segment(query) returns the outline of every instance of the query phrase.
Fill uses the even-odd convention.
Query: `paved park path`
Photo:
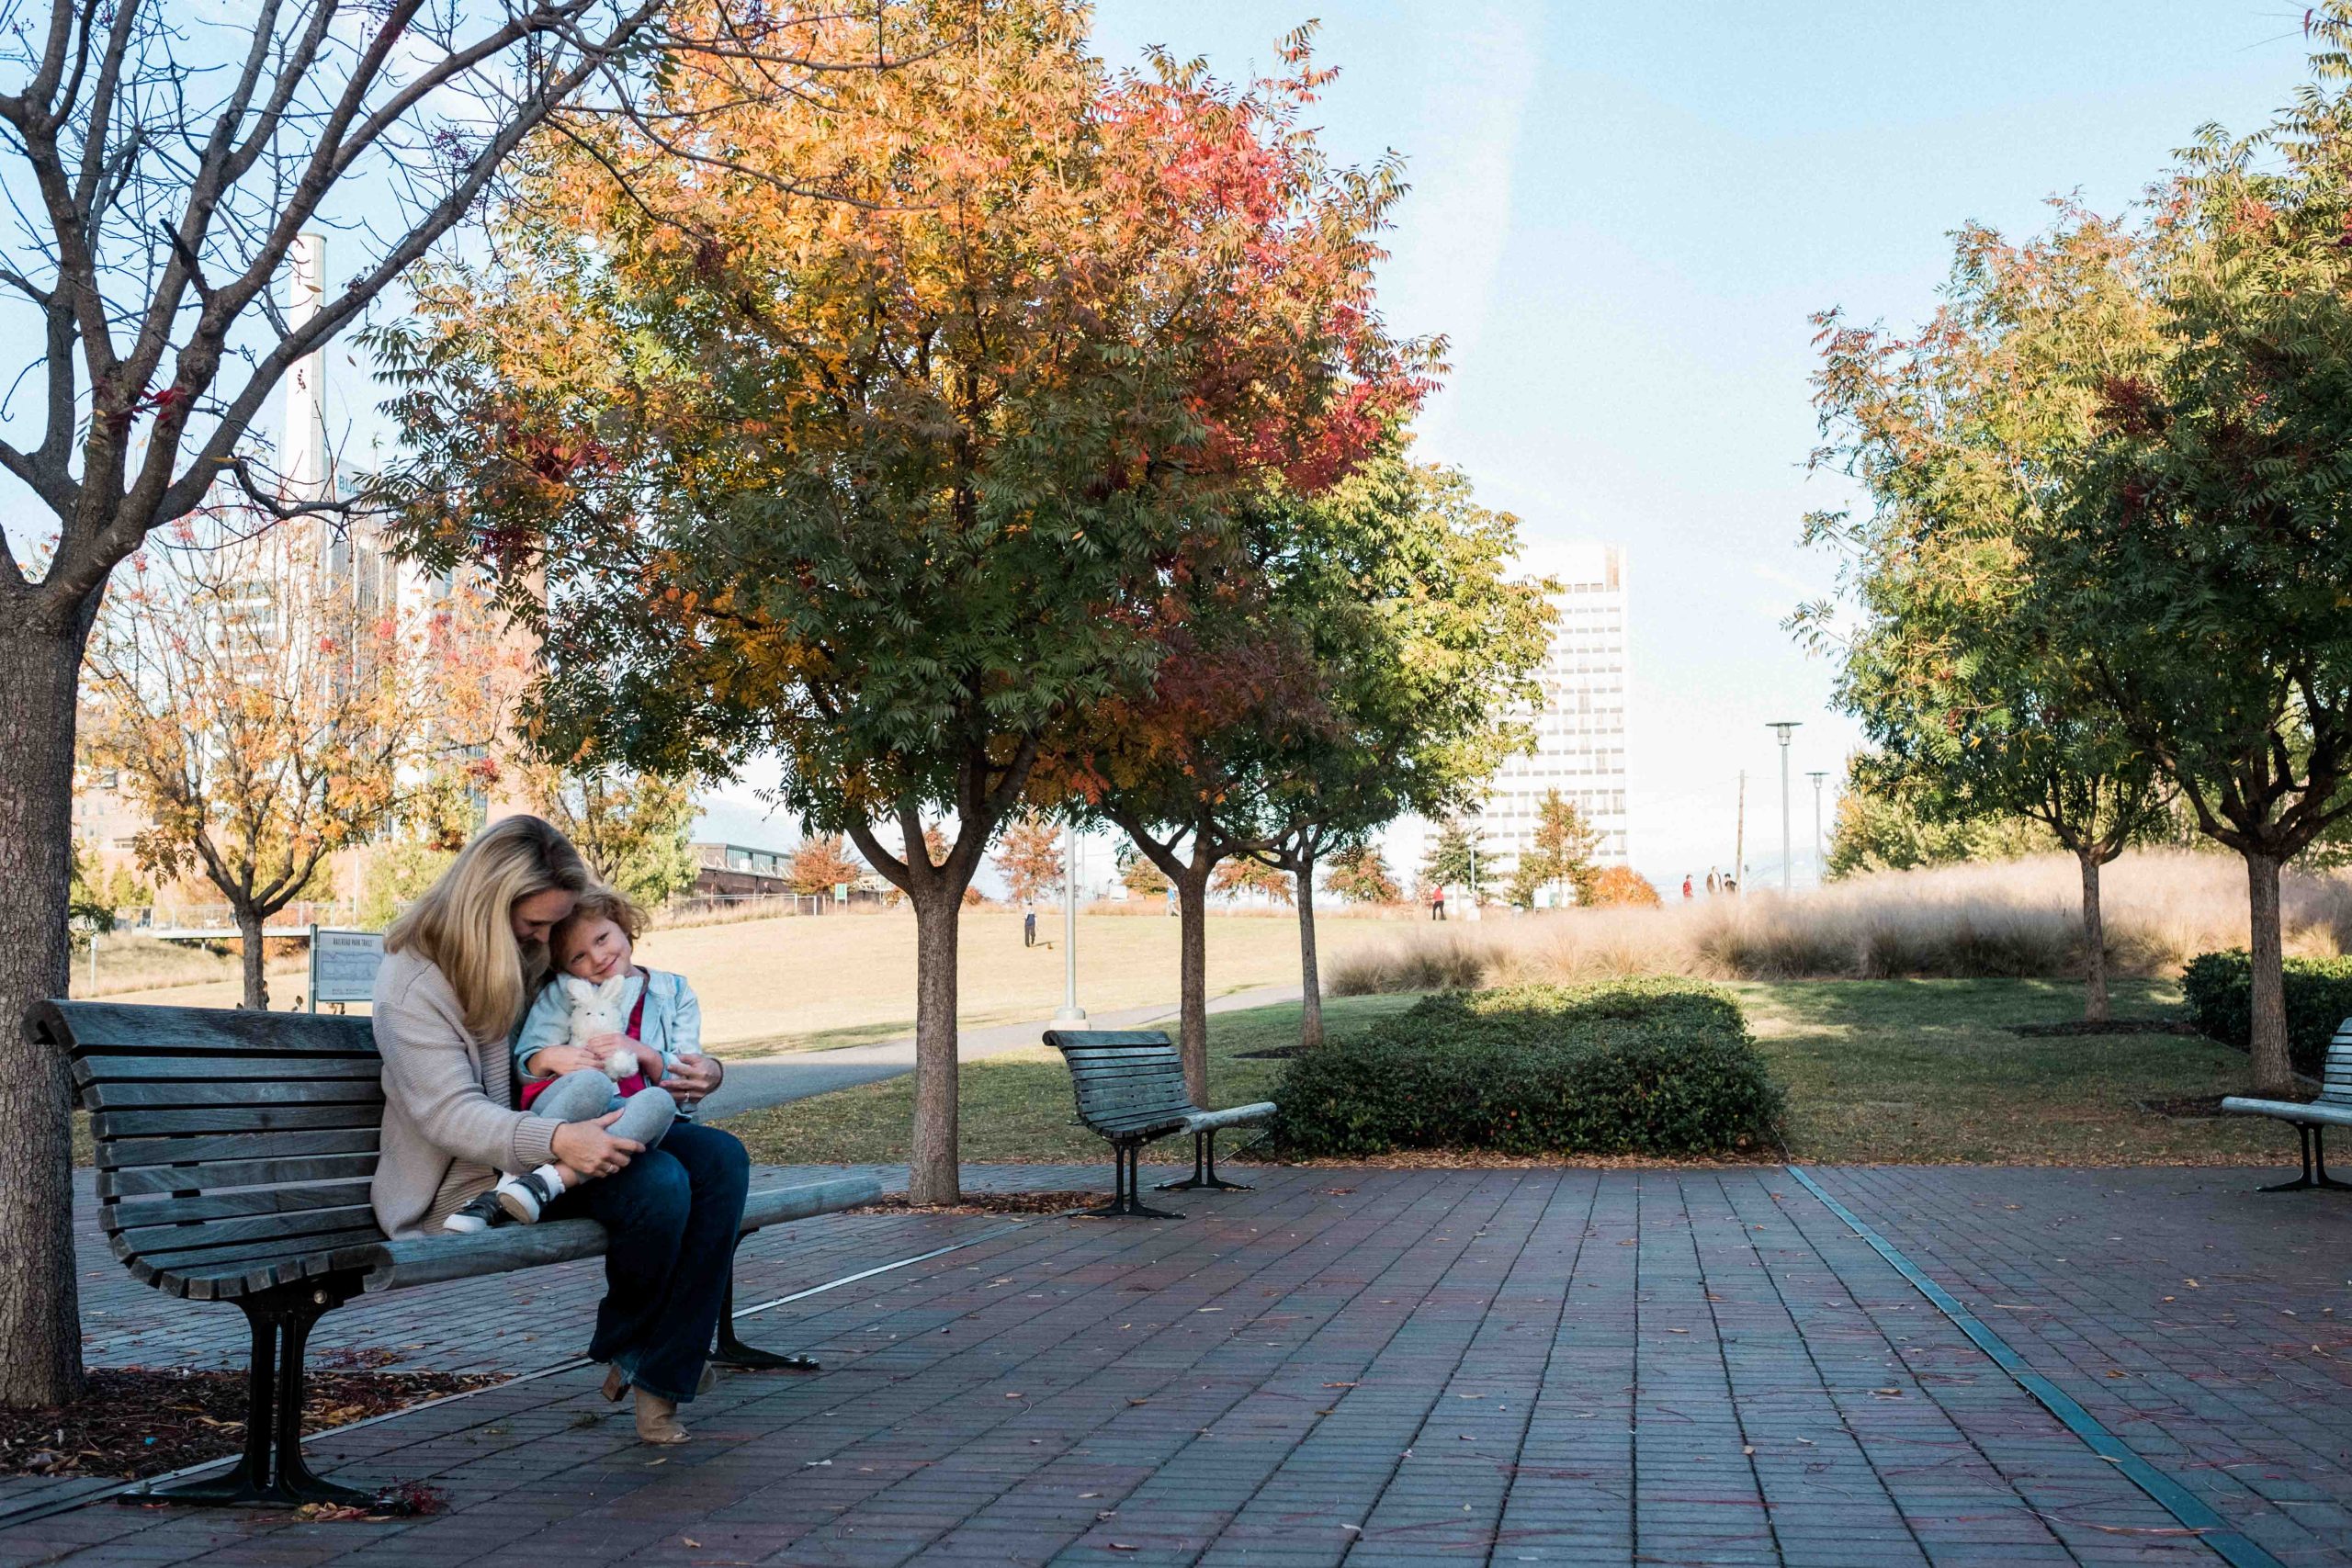
[[[704,1118],[716,1121],[774,1105],[912,1072],[915,1043],[911,1036],[868,1045],[757,1056],[728,1055],[722,1089],[707,1102]],[[958,1060],[969,1062],[1040,1043],[1043,1032],[1056,1025],[1047,1018],[1031,1022],[960,1031]],[[1177,1010],[1174,1003],[1093,1013],[1083,1027],[1104,1030],[1146,1028],[1174,1020]],[[1297,1001],[1303,993],[1298,986],[1261,987],[1210,999],[1207,1011],[1216,1013]]]
[[[1261,1168],[1258,1192],[1179,1195],[1181,1224],[881,1213],[814,1219],[745,1246],[742,1301],[760,1302],[844,1279],[746,1322],[747,1338],[822,1354],[821,1375],[729,1374],[688,1414],[695,1442],[655,1453],[594,1396],[594,1371],[562,1371],[313,1440],[313,1463],[350,1483],[424,1480],[447,1493],[447,1512],[401,1522],[332,1524],[101,1504],[0,1529],[0,1562],[289,1568],[345,1562],[390,1568],[967,1564],[1773,1563],[1830,1568],[1908,1564],[2217,1563],[2221,1557],[2031,1397],[1878,1252],[1782,1167],[1668,1169]],[[2095,1417],[2282,1564],[2352,1564],[2352,1208],[2337,1194],[2256,1196],[2240,1171],[1855,1168],[1810,1173]],[[410,1366],[556,1367],[578,1348],[597,1279],[577,1265],[374,1298],[326,1318],[320,1345],[390,1348]],[[237,1314],[133,1287],[93,1239],[85,1252],[93,1359],[234,1360]],[[974,1182],[1060,1189],[1100,1171],[975,1167]],[[855,1280],[846,1275],[944,1247],[955,1249]]]

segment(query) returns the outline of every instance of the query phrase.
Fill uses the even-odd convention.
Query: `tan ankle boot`
[[[643,1442],[659,1445],[673,1445],[689,1441],[689,1434],[675,1419],[677,1403],[639,1388],[635,1390],[635,1416],[638,1434]]]

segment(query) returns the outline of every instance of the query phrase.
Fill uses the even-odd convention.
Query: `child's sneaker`
[[[533,1224],[538,1219],[545,1206],[561,1195],[566,1189],[555,1167],[547,1164],[522,1177],[503,1177],[492,1190],[497,1207],[510,1219],[518,1224]]]
[[[447,1217],[444,1223],[444,1230],[463,1235],[477,1234],[502,1221],[503,1216],[494,1189],[481,1193]]]

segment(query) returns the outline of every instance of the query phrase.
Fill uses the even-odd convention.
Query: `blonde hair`
[[[435,883],[384,933],[387,953],[413,950],[437,966],[458,997],[468,1030],[483,1042],[504,1039],[521,1017],[525,996],[546,974],[549,961],[545,943],[523,944],[514,934],[511,911],[519,901],[557,889],[582,895],[597,886],[583,859],[560,830],[537,817],[517,816],[501,819],[477,836]]]
[[[618,890],[599,883],[583,891],[576,900],[572,911],[551,930],[548,943],[550,961],[561,950],[561,932],[576,924],[594,919],[608,919],[617,926],[632,944],[639,941],[648,922],[644,910]]]

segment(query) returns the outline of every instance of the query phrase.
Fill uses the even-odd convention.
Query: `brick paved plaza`
[[[729,1374],[687,1414],[696,1440],[667,1453],[638,1446],[585,1368],[527,1380],[314,1441],[312,1463],[350,1483],[425,1480],[448,1494],[447,1512],[412,1521],[327,1524],[100,1503],[0,1529],[0,1562],[506,1566],[1005,1563],[1908,1563],[2215,1562],[2221,1559],[2050,1414],[1781,1168],[1674,1170],[1262,1170],[1256,1193],[1182,1194],[1182,1224],[868,1214],[813,1220],[746,1247],[741,1302],[751,1303],[960,1241],[971,1246],[772,1309],[742,1325],[754,1342],[822,1352],[821,1375]],[[1863,1168],[1812,1173],[2108,1427],[2282,1563],[2352,1562],[2352,1207],[2334,1193],[2256,1197],[2245,1171]],[[592,1267],[400,1292],[329,1316],[319,1346],[385,1346],[417,1367],[544,1370],[576,1353],[596,1287]],[[182,1307],[136,1285],[94,1244],[85,1268],[93,1361],[235,1364],[243,1321],[227,1306]],[[1100,1185],[1104,1171],[975,1170],[991,1185]]]

